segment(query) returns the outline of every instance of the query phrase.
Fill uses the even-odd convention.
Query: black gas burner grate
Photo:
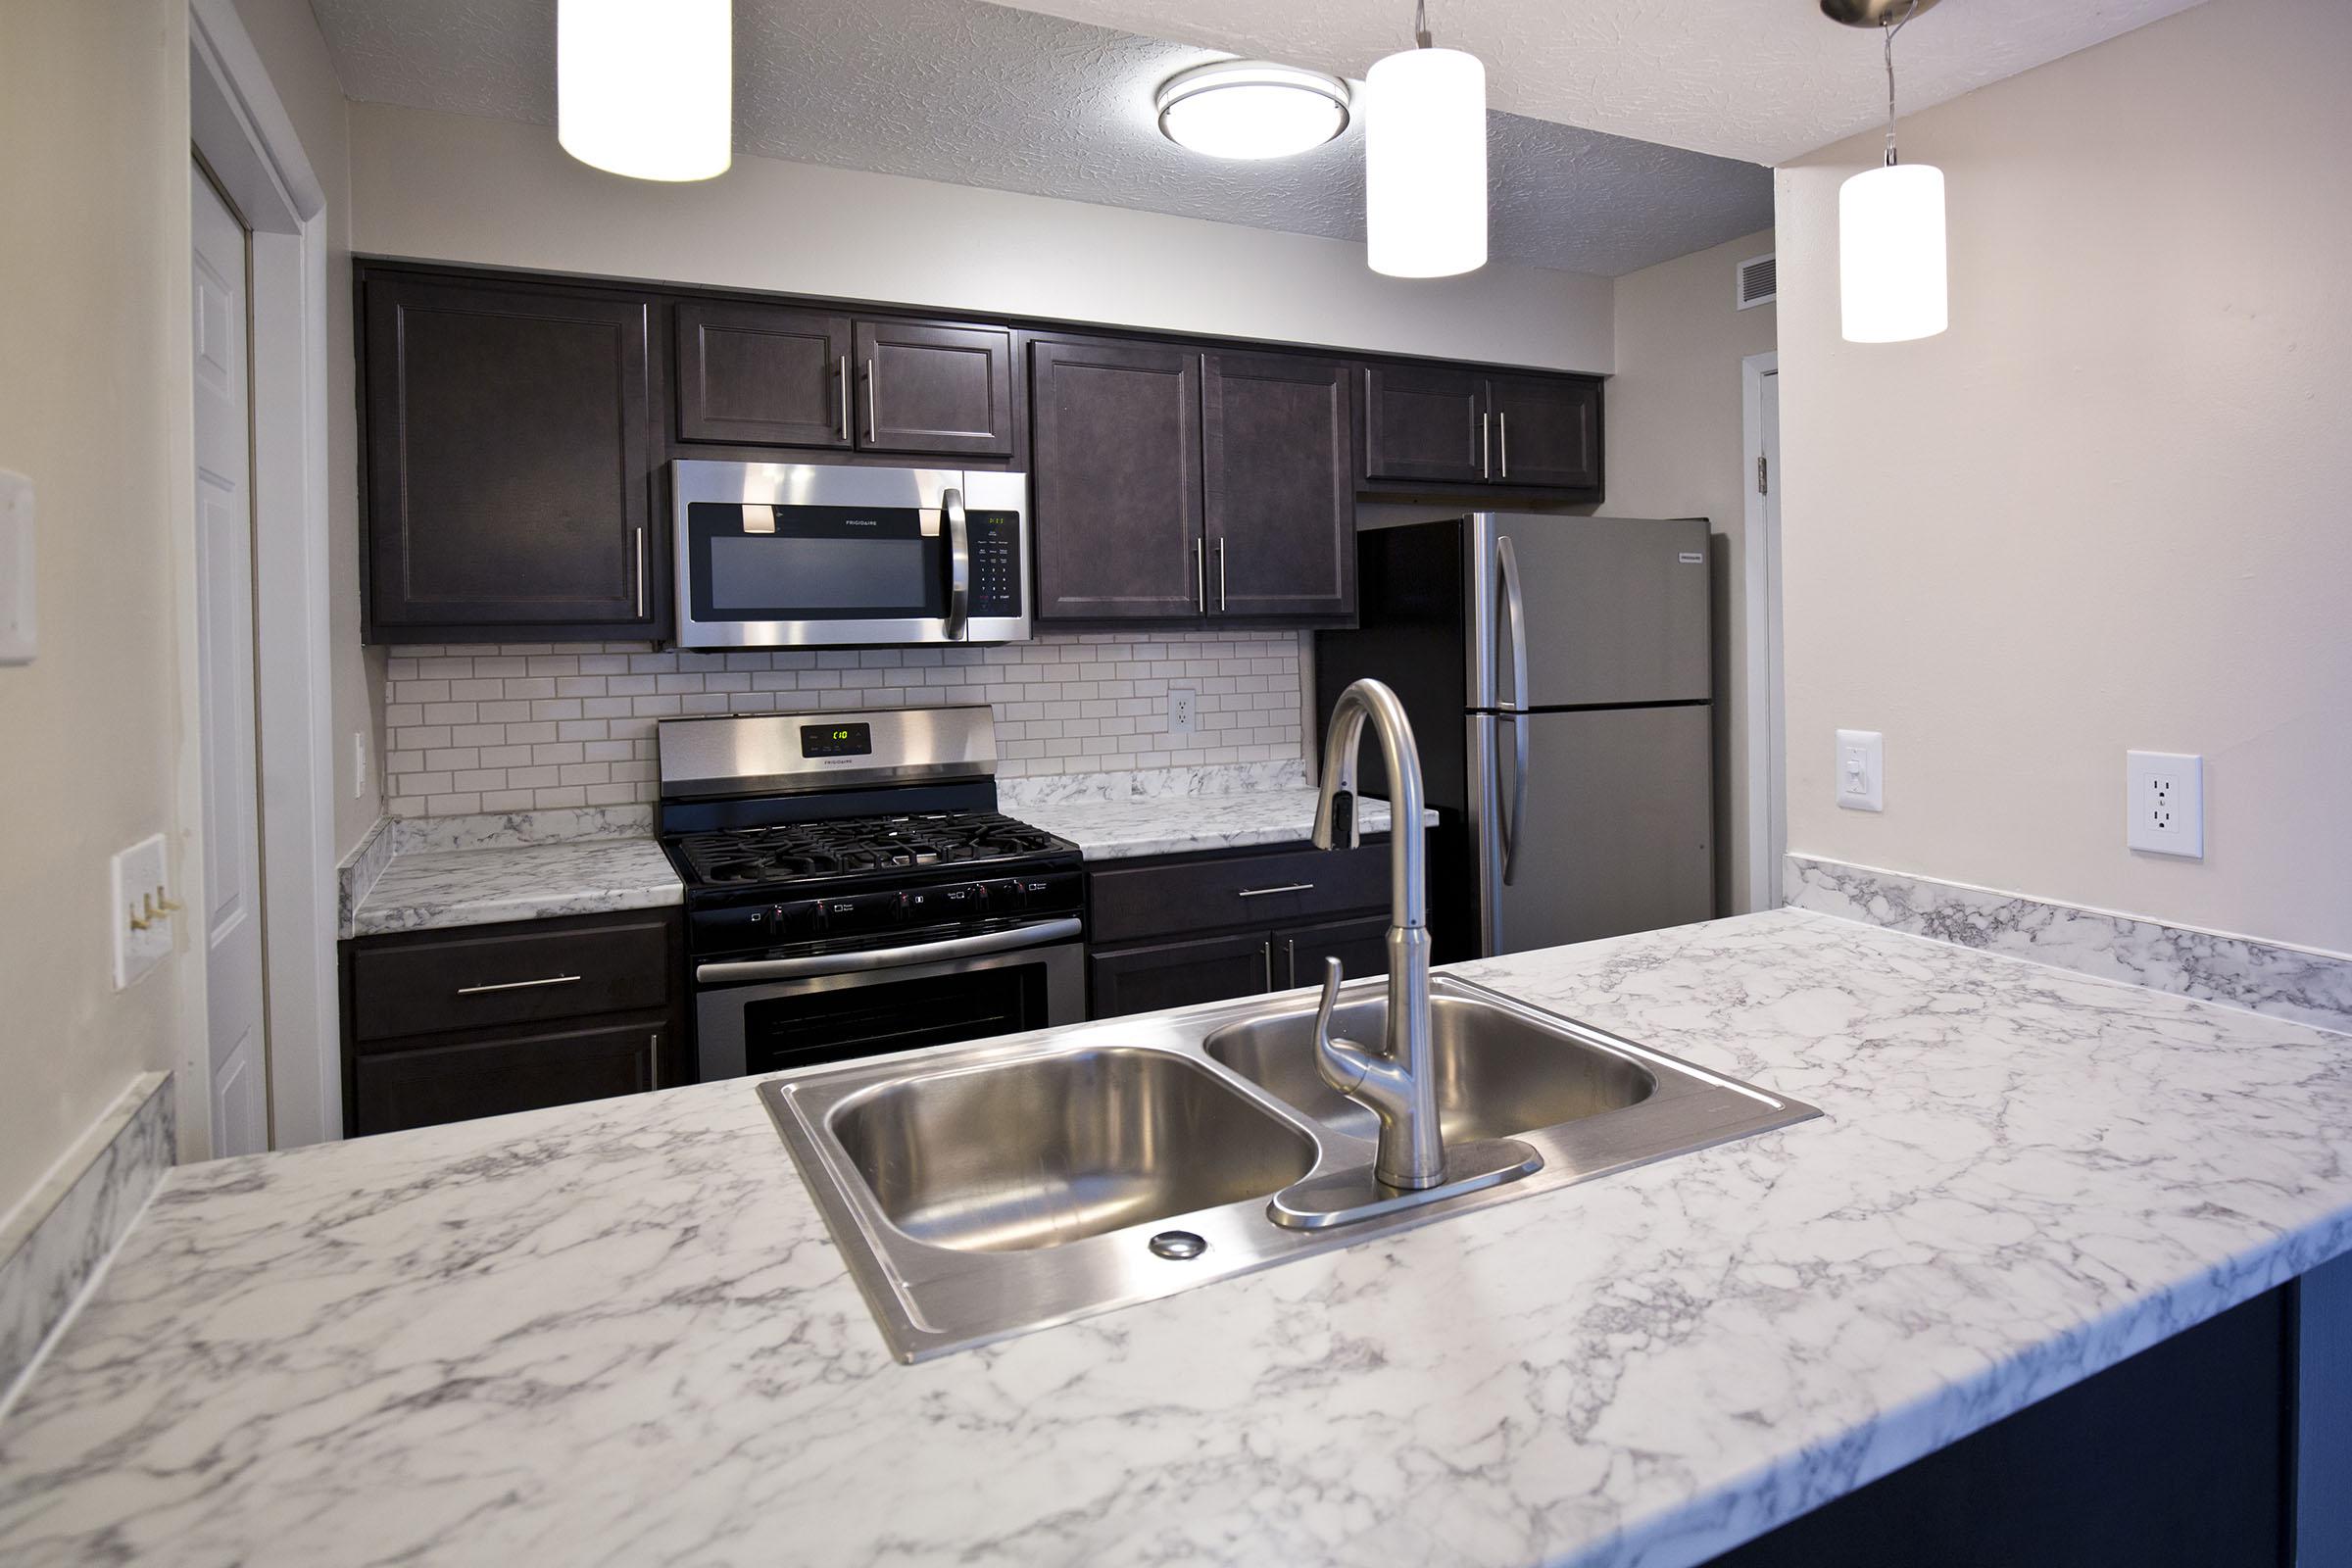
[[[1051,835],[996,812],[972,811],[813,822],[688,835],[677,841],[677,849],[697,884],[714,887],[745,886],[841,874],[955,864],[1051,853],[1068,848]]]

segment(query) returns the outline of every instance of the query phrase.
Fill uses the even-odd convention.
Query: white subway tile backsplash
[[[1002,777],[1169,768],[1296,759],[1300,756],[1300,634],[1160,633],[1131,637],[1113,634],[1057,635],[1001,648],[759,651],[723,654],[651,650],[641,644],[397,647],[387,654],[384,756],[388,815],[430,816],[651,803],[658,797],[654,723],[662,717],[735,712],[808,711],[988,702],[997,709]],[[1178,736],[1167,729],[1167,691],[1172,679],[1200,690],[1200,731]]]

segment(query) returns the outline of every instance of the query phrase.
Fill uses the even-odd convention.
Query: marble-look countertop
[[[1157,798],[1029,803],[1007,808],[1024,821],[1077,844],[1089,861],[1304,841],[1312,835],[1318,793],[1310,788],[1285,788],[1250,794],[1166,796]],[[1386,802],[1362,799],[1356,808],[1361,834],[1386,833],[1391,825],[1391,809]],[[1425,822],[1435,823],[1437,814],[1425,811]]]
[[[748,1082],[742,1080],[175,1170],[0,1428],[0,1556],[14,1567],[150,1558],[183,1564],[1225,1564],[1691,1565],[2352,1248],[2352,1037],[1792,909],[1461,966],[1464,975],[1823,1107],[1816,1120],[909,1368],[894,1362]]]
[[[407,852],[394,855],[353,910],[350,935],[360,936],[674,906],[683,903],[683,884],[657,841],[646,837]]]

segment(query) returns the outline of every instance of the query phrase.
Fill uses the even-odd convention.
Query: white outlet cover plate
[[[1192,734],[1198,732],[1199,694],[1197,689],[1188,687],[1174,687],[1169,692],[1170,732],[1176,734]]]
[[[1841,729],[1837,732],[1836,774],[1836,804],[1843,808],[1881,812],[1884,808],[1884,738],[1882,732]]]
[[[159,833],[112,857],[111,902],[114,935],[114,986],[119,992],[135,983],[171,954],[173,945],[172,922],[159,910],[142,931],[130,924],[134,913],[146,918],[146,901],[167,888],[166,840]]]
[[[2188,858],[2203,858],[2202,755],[2132,751],[2127,753],[2127,843],[2132,850]]]
[[[0,468],[0,664],[30,663],[37,652],[35,614],[34,497],[32,481],[21,474]]]

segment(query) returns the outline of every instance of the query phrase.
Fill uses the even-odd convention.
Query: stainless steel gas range
[[[755,715],[666,720],[659,726],[662,842],[684,880],[698,1079],[707,1081],[1082,1021],[1084,1011],[1083,875],[1077,847],[997,812],[993,710],[981,706],[818,714]]]

